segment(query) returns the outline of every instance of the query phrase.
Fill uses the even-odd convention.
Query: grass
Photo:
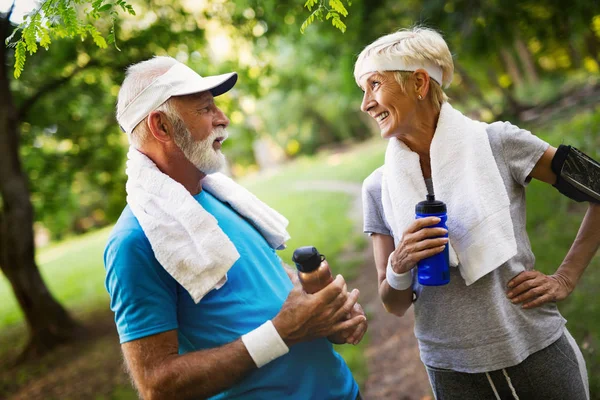
[[[271,186],[278,186],[284,190],[299,181],[326,180],[337,180],[360,183],[374,170],[383,164],[385,151],[385,141],[379,138],[374,139],[358,144],[349,151],[342,153],[331,151],[326,151],[311,157],[303,156],[291,162],[272,172],[267,172],[250,176],[241,180],[242,185],[261,192]]]
[[[37,260],[42,275],[50,290],[59,301],[69,309],[76,309],[82,312],[100,307],[108,307],[108,296],[104,288],[104,272],[102,254],[110,229],[106,228],[99,231],[56,244],[38,251]],[[0,280],[0,327],[5,327],[13,325],[22,321],[23,317],[6,278],[1,275]]]
[[[287,217],[290,222],[289,229],[291,237],[287,244],[287,248],[279,253],[280,257],[288,264],[293,265],[291,259],[293,251],[296,247],[313,245],[322,253],[326,255],[334,274],[341,273],[349,280],[356,273],[355,265],[340,265],[337,260],[344,250],[348,250],[348,243],[356,242],[359,236],[348,215],[352,200],[351,196],[344,193],[330,192],[309,192],[295,191],[289,184],[287,189],[277,185],[266,185],[262,184],[248,184],[247,187],[261,199]]]

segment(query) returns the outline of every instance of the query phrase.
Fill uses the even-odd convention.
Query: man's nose
[[[224,113],[220,108],[217,108],[217,112],[214,119],[213,124],[215,126],[222,126],[223,128],[227,128],[230,122],[226,115]]]

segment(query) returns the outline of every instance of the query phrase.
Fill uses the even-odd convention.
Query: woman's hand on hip
[[[549,302],[556,302],[564,299],[573,291],[573,286],[568,279],[559,274],[551,275],[547,275],[535,270],[522,272],[508,282],[508,286],[507,297],[515,304],[523,303],[522,307],[526,309],[537,307]]]
[[[404,273],[409,271],[417,265],[418,261],[442,252],[448,242],[448,238],[444,237],[440,237],[447,233],[446,229],[439,227],[428,228],[440,222],[439,217],[427,217],[414,220],[405,231],[399,244],[390,256],[390,260],[392,268],[396,273]]]

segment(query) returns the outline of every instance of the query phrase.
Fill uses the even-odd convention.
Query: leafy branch
[[[303,23],[300,29],[302,35],[308,27],[317,19],[322,22],[324,20],[331,20],[332,25],[343,33],[346,31],[346,24],[342,21],[342,17],[347,17],[348,13],[347,9],[342,0],[307,0],[303,6],[312,12]],[[351,6],[352,0],[344,0],[348,7]],[[316,6],[315,11],[311,10]]]
[[[108,44],[114,44],[117,49],[115,30],[119,9],[131,15],[136,15],[133,7],[124,0],[95,0],[91,2],[91,9],[84,10],[88,18],[83,21],[78,18],[77,7],[89,1],[83,0],[45,0],[35,9],[25,16],[24,20],[6,40],[6,46],[15,47],[14,77],[18,79],[23,71],[27,55],[33,55],[42,46],[46,51],[54,38],[73,38],[78,37],[83,41],[89,35],[98,48],[106,48]],[[106,15],[110,17],[111,27],[107,38],[94,26],[93,22],[100,19]],[[17,41],[12,40],[20,30],[21,35]]]

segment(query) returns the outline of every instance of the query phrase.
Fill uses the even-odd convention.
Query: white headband
[[[126,133],[130,134],[135,127],[152,111],[158,107],[171,97],[192,94],[210,90],[214,97],[226,92],[234,86],[237,80],[237,73],[234,72],[215,76],[202,77],[193,70],[185,65],[178,62],[162,75],[157,78],[134,98],[130,102],[121,113],[117,115],[117,119],[121,127]]]
[[[430,61],[411,63],[413,62],[407,62],[397,59],[392,60],[386,57],[376,56],[370,56],[360,64],[360,70],[356,73],[356,77],[360,79],[365,74],[380,71],[415,71],[418,69],[423,69],[429,74],[430,78],[436,81],[441,87],[443,74],[442,68]]]

